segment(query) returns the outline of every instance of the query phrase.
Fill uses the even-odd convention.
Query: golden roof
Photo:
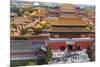
[[[11,21],[11,25],[12,23],[19,24],[26,24],[26,22],[30,22],[30,20],[26,17],[17,17],[13,20],[15,21]]]
[[[63,9],[62,12],[76,12],[74,10],[70,9],[71,10]]]
[[[71,4],[64,4],[60,7],[63,8],[70,9],[74,9],[74,6]]]
[[[31,21],[27,18],[29,17],[17,17],[13,20],[17,22],[18,20],[18,22],[21,21]]]
[[[37,28],[42,28],[44,27],[39,24],[37,24],[34,28],[39,29]]]
[[[36,11],[35,11],[31,13],[30,12],[30,16],[35,16],[36,15]]]
[[[80,18],[77,16],[73,13],[63,13],[59,16],[61,17],[68,18]]]
[[[52,28],[48,29],[48,32],[91,32],[87,29],[83,28],[65,28],[61,27],[63,28]]]
[[[85,22],[92,22],[92,20],[86,18],[82,18],[82,21]]]
[[[16,38],[24,37],[28,37],[33,39],[36,38],[41,38],[41,37],[45,38],[49,38],[50,34],[39,34],[37,35],[20,35],[18,36],[10,35],[10,37],[14,38],[18,37]]]
[[[74,7],[72,4],[63,4],[61,7],[61,11],[66,12],[74,12],[75,8]]]
[[[57,27],[57,25],[64,26],[62,25],[66,26],[64,25],[69,26],[86,26],[86,24],[84,24],[82,20],[79,18],[59,18],[58,22],[52,24],[52,25],[56,25]]]
[[[43,26],[48,23],[47,22],[47,21],[44,20],[38,23]]]
[[[59,18],[57,17],[48,17],[44,19],[48,22],[47,23],[53,24],[51,23],[56,23],[57,22]]]

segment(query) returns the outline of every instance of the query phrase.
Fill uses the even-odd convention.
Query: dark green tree
[[[42,32],[42,29],[40,28],[34,28],[35,35],[36,34],[38,34]]]
[[[89,56],[90,60],[91,61],[95,61],[95,58],[93,54],[93,50],[89,47],[87,49],[88,58]]]
[[[18,16],[22,16],[24,13],[24,9],[22,8],[18,8],[17,16],[18,14]]]
[[[47,57],[48,61],[50,61],[52,57],[53,53],[52,55],[52,51],[51,48],[48,44],[47,49]]]

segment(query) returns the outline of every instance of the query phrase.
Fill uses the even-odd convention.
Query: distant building
[[[28,8],[33,6],[33,3],[31,2],[16,2],[16,6],[19,7],[24,8]]]

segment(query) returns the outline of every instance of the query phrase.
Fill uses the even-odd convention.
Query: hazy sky
[[[48,6],[54,6],[64,4],[62,3],[52,3],[46,2],[42,2],[39,4],[46,6],[50,5]],[[75,4],[73,5],[78,6],[82,8],[92,6],[93,7],[95,5],[85,5]],[[24,0],[11,0],[11,2],[20,1],[26,1]]]

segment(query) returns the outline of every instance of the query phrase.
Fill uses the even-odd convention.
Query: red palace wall
[[[86,41],[82,41],[84,42],[74,42],[76,43],[72,46],[75,47],[76,45],[80,45],[80,48],[86,48],[90,46],[92,46],[92,42]]]
[[[68,45],[68,44],[65,43],[67,42],[50,42],[47,44],[51,46],[50,47],[54,50],[56,50],[60,49],[60,46],[65,46],[66,49]],[[75,44],[73,44],[73,47],[77,46],[75,45],[80,45],[80,48],[87,48],[88,46],[92,46],[92,42],[88,41],[83,41],[79,42],[75,42]]]
[[[66,49],[67,46],[65,42],[49,42],[48,45],[50,45],[51,49],[56,50],[60,49],[60,46],[65,46]]]

